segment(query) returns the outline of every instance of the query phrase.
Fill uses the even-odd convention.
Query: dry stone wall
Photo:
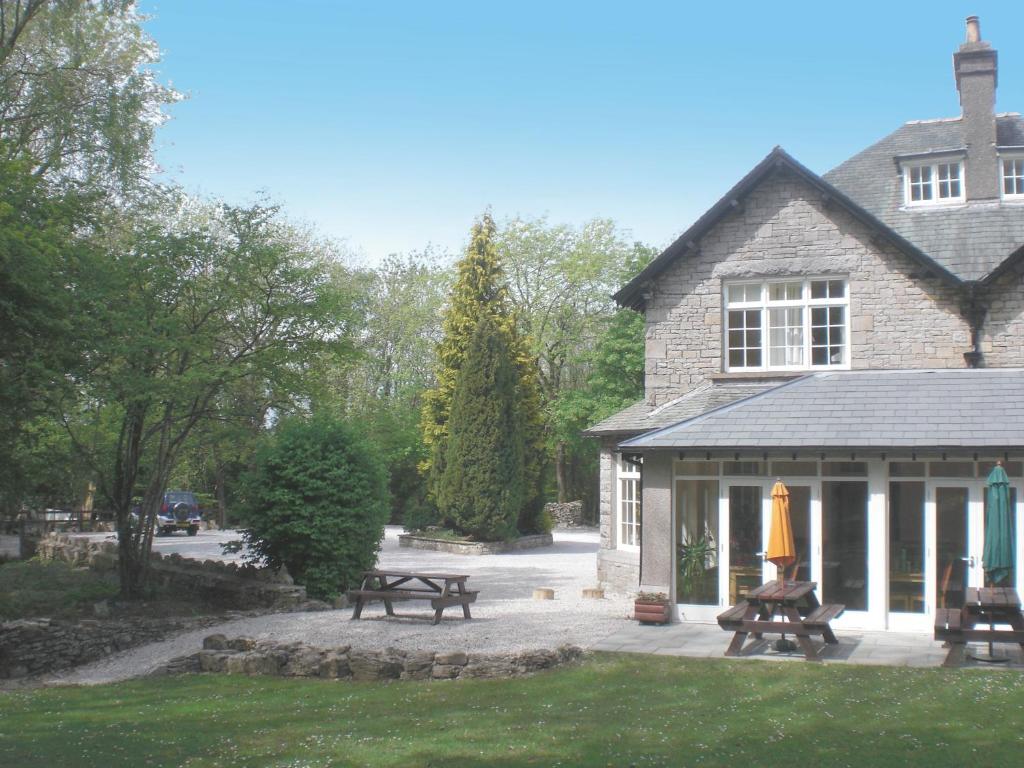
[[[555,526],[564,527],[579,527],[584,525],[583,514],[583,502],[580,500],[561,503],[549,503],[545,505],[545,510],[550,516]]]
[[[47,618],[22,620],[0,623],[0,679],[20,678],[54,672],[103,658],[115,652],[162,639],[173,633],[193,629],[199,629],[223,621],[223,617],[184,618],[133,618],[114,620],[59,621]]]
[[[247,637],[228,638],[221,633],[205,637],[202,650],[172,660],[152,673],[156,675],[195,673],[216,673],[345,679],[360,681],[407,680],[443,680],[459,678],[506,678],[530,674],[574,661],[582,657],[583,651],[575,646],[564,646],[554,650],[544,649],[501,654],[485,654],[458,652],[440,653],[392,648],[380,650],[359,650],[346,645],[329,648],[319,648],[299,643],[286,644],[260,641]]]
[[[196,596],[208,602],[239,610],[256,609],[284,609],[306,607],[308,603],[304,587],[293,584],[289,578],[271,571],[250,566],[211,560],[201,562],[184,558],[176,553],[165,555],[153,551],[150,564],[151,576],[154,584]],[[74,566],[86,566],[99,571],[116,571],[118,558],[116,541],[100,541],[55,533],[44,537],[38,545],[37,553],[41,558],[64,561]]]

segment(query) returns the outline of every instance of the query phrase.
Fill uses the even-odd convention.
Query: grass
[[[33,559],[0,564],[0,620],[43,616],[55,618],[72,618],[91,613],[93,604],[100,601],[115,598],[119,592],[116,575],[99,574],[87,569],[73,569],[67,563]]]
[[[679,659],[649,656],[602,655],[580,666],[513,681],[402,682],[379,684],[294,679],[205,676],[139,681],[88,689],[46,689],[11,693],[0,699],[0,766],[290,766],[308,768],[324,766],[445,766],[662,766],[817,765],[840,766],[989,766],[1018,764],[1024,741],[1024,676],[1013,671],[927,670]]]

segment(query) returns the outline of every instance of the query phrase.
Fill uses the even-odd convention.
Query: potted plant
[[[679,545],[677,562],[679,573],[679,590],[680,596],[696,601],[702,597],[707,587],[706,582],[709,571],[709,564],[714,562],[716,552],[715,545],[707,536],[695,538],[687,538],[683,543]]]
[[[666,594],[659,592],[640,592],[634,600],[634,617],[638,622],[646,624],[667,624],[670,619],[670,603]]]

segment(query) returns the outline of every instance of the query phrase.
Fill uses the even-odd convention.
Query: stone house
[[[601,441],[601,542],[597,576],[606,589],[666,592],[676,605],[678,619],[710,620],[751,586],[775,577],[775,567],[763,561],[774,480],[788,484],[798,560],[786,576],[818,581],[821,600],[846,604],[840,627],[929,629],[936,607],[954,607],[967,586],[981,585],[985,476],[1001,460],[1011,477],[1019,559],[1024,549],[1024,202],[1024,121],[1018,113],[996,114],[997,55],[970,17],[966,40],[952,56],[961,117],[910,122],[820,177],[777,147],[614,298],[646,315],[645,399],[587,430]],[[1018,561],[1013,583],[1024,588],[1024,569]]]

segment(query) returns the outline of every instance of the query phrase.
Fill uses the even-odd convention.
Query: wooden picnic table
[[[753,634],[755,639],[761,639],[764,634],[790,634],[795,637],[806,658],[811,661],[820,661],[810,636],[821,636],[826,644],[838,644],[829,622],[843,613],[845,606],[838,604],[821,605],[815,594],[816,582],[802,581],[771,581],[751,590],[745,599],[718,616],[718,622],[723,629],[735,633],[724,655],[739,656],[748,635]]]
[[[428,600],[434,610],[433,625],[440,623],[444,608],[461,605],[465,619],[471,619],[469,604],[475,602],[478,592],[467,590],[466,585],[469,576],[462,574],[448,574],[382,570],[364,571],[360,589],[347,591],[348,598],[354,602],[353,619],[359,619],[364,605],[369,602],[383,601],[387,616],[394,616],[392,602],[406,600]]]
[[[965,602],[961,609],[939,608],[936,613],[935,628],[935,639],[944,641],[951,647],[943,666],[957,666],[963,663],[968,642],[1016,642],[1024,649],[1024,616],[1019,595],[1015,589],[1007,587],[967,587],[965,594]],[[1011,629],[996,629],[996,625],[1008,625]]]

